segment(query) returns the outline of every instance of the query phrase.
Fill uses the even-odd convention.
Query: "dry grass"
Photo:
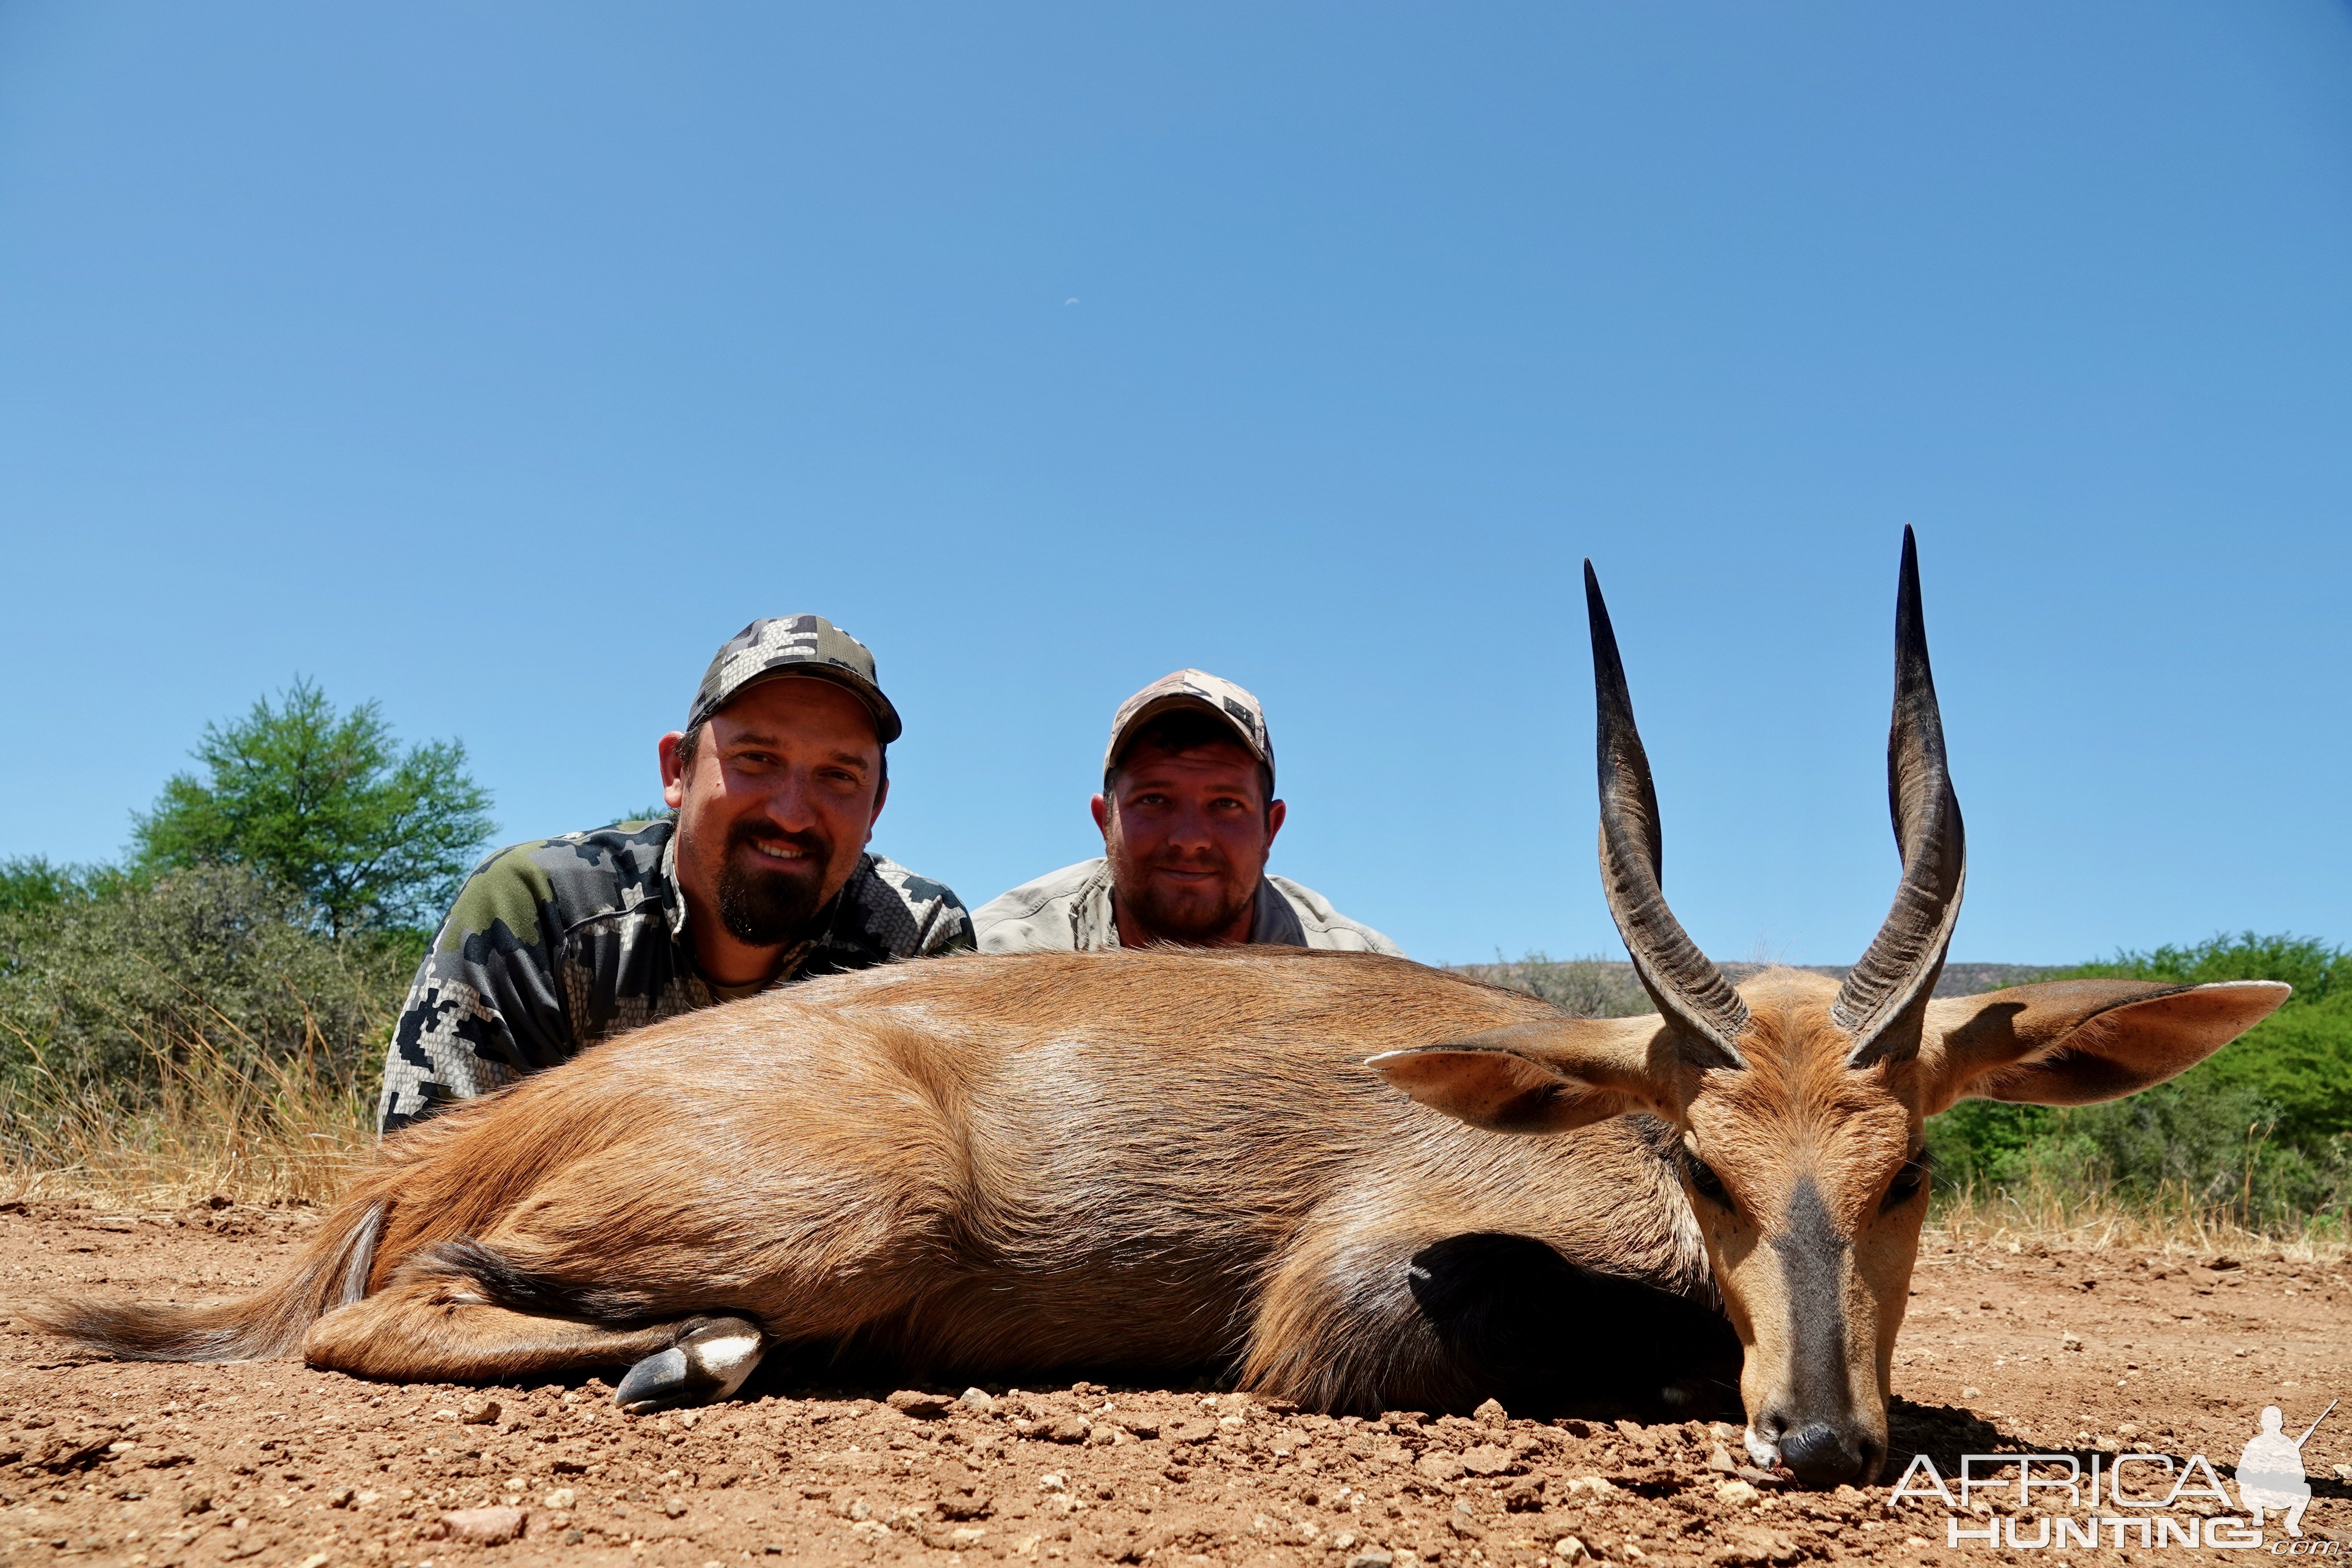
[[[1971,1187],[1938,1195],[1927,1226],[1931,1235],[2025,1247],[2053,1243],[2126,1249],[2166,1256],[2278,1256],[2294,1261],[2336,1261],[2352,1253],[2343,1225],[2332,1215],[2310,1216],[2293,1228],[2273,1230],[2248,1225],[2242,1209],[2195,1201],[2187,1190],[2158,1194],[2155,1201],[2125,1198],[2109,1187],[2036,1180],[1988,1189]]]
[[[168,1206],[219,1194],[245,1202],[316,1204],[332,1200],[373,1145],[373,1098],[363,1079],[332,1071],[326,1046],[313,1025],[301,1052],[289,1057],[228,1051],[205,1036],[163,1043],[142,1039],[150,1058],[149,1087],[68,1083],[36,1055],[32,1072],[0,1087],[0,1189],[12,1196],[83,1197],[121,1204]]]

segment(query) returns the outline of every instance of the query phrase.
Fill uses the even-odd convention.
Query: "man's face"
[[[843,887],[855,870],[884,801],[880,749],[871,711],[852,692],[823,679],[790,676],[753,685],[709,719],[689,766],[678,759],[675,733],[660,746],[667,802],[679,811],[677,864],[682,886],[703,905],[716,910],[729,935],[748,948],[767,949],[788,945],[805,935],[811,917]]]
[[[1267,802],[1259,763],[1239,742],[1216,742],[1172,753],[1139,745],[1125,757],[1108,796],[1096,796],[1092,805],[1113,869],[1115,892],[1127,913],[1160,939],[1203,944],[1247,941],[1254,898],[1286,807],[1281,801]]]

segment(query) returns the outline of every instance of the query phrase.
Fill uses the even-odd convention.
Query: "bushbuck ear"
[[[1967,1097],[2053,1105],[2083,1104],[2118,1099],[2170,1079],[2220,1049],[2284,1002],[2292,987],[2276,982],[2233,982],[2192,985],[2096,979],[2042,983],[1929,1005],[1921,1064],[1929,1073],[1928,1114]]]
[[[1664,1074],[1652,1070],[1653,1049],[1666,1035],[1658,1017],[1643,1016],[1625,1019],[1570,1020],[1505,1029],[1459,1041],[1375,1056],[1367,1062],[1419,1102],[1482,1128],[1507,1132],[1540,1133],[1563,1131],[1627,1112],[1656,1109],[1662,1100]]]

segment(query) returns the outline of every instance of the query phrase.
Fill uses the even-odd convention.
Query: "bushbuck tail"
[[[1141,1375],[1208,1368],[1313,1409],[1460,1408],[1489,1394],[1555,1406],[1698,1403],[1736,1377],[1752,1457],[1818,1485],[1873,1479],[1885,1457],[1890,1363],[1927,1200],[1922,1120],[1965,1097],[2073,1104],[2122,1096],[2181,1072],[2273,1010],[2286,986],[2064,981],[1950,1000],[1932,997],[1962,894],[1964,847],[1924,639],[1914,543],[1906,530],[1899,585],[1889,788],[1903,877],[1885,926],[1845,980],[1771,969],[1734,988],[1681,930],[1662,898],[1657,804],[1598,581],[1586,570],[1599,710],[1600,858],[1608,902],[1657,1015],[1597,1021],[1401,959],[1286,950],[971,957],[893,966],[773,993],[650,1026],[393,1137],[289,1275],[254,1297],[213,1307],[52,1302],[37,1320],[102,1355],[204,1361],[301,1354],[311,1365],[386,1379],[499,1380],[628,1365],[615,1397],[635,1412],[730,1395],[768,1350],[884,1358],[898,1377],[1004,1377],[1085,1366]]]

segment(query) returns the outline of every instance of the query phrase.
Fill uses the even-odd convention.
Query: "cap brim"
[[[1151,720],[1174,710],[1186,709],[1202,711],[1216,719],[1261,765],[1272,768],[1272,763],[1252,735],[1220,705],[1208,697],[1190,692],[1173,692],[1148,702],[1132,715],[1115,732],[1106,752],[1104,767],[1107,775],[1137,731]]]
[[[904,730],[898,711],[878,687],[837,666],[813,662],[765,670],[746,680],[723,701],[710,710],[711,714],[719,711],[756,687],[782,679],[803,679],[823,680],[845,688],[860,699],[875,720],[878,742],[887,745],[898,740]]]

